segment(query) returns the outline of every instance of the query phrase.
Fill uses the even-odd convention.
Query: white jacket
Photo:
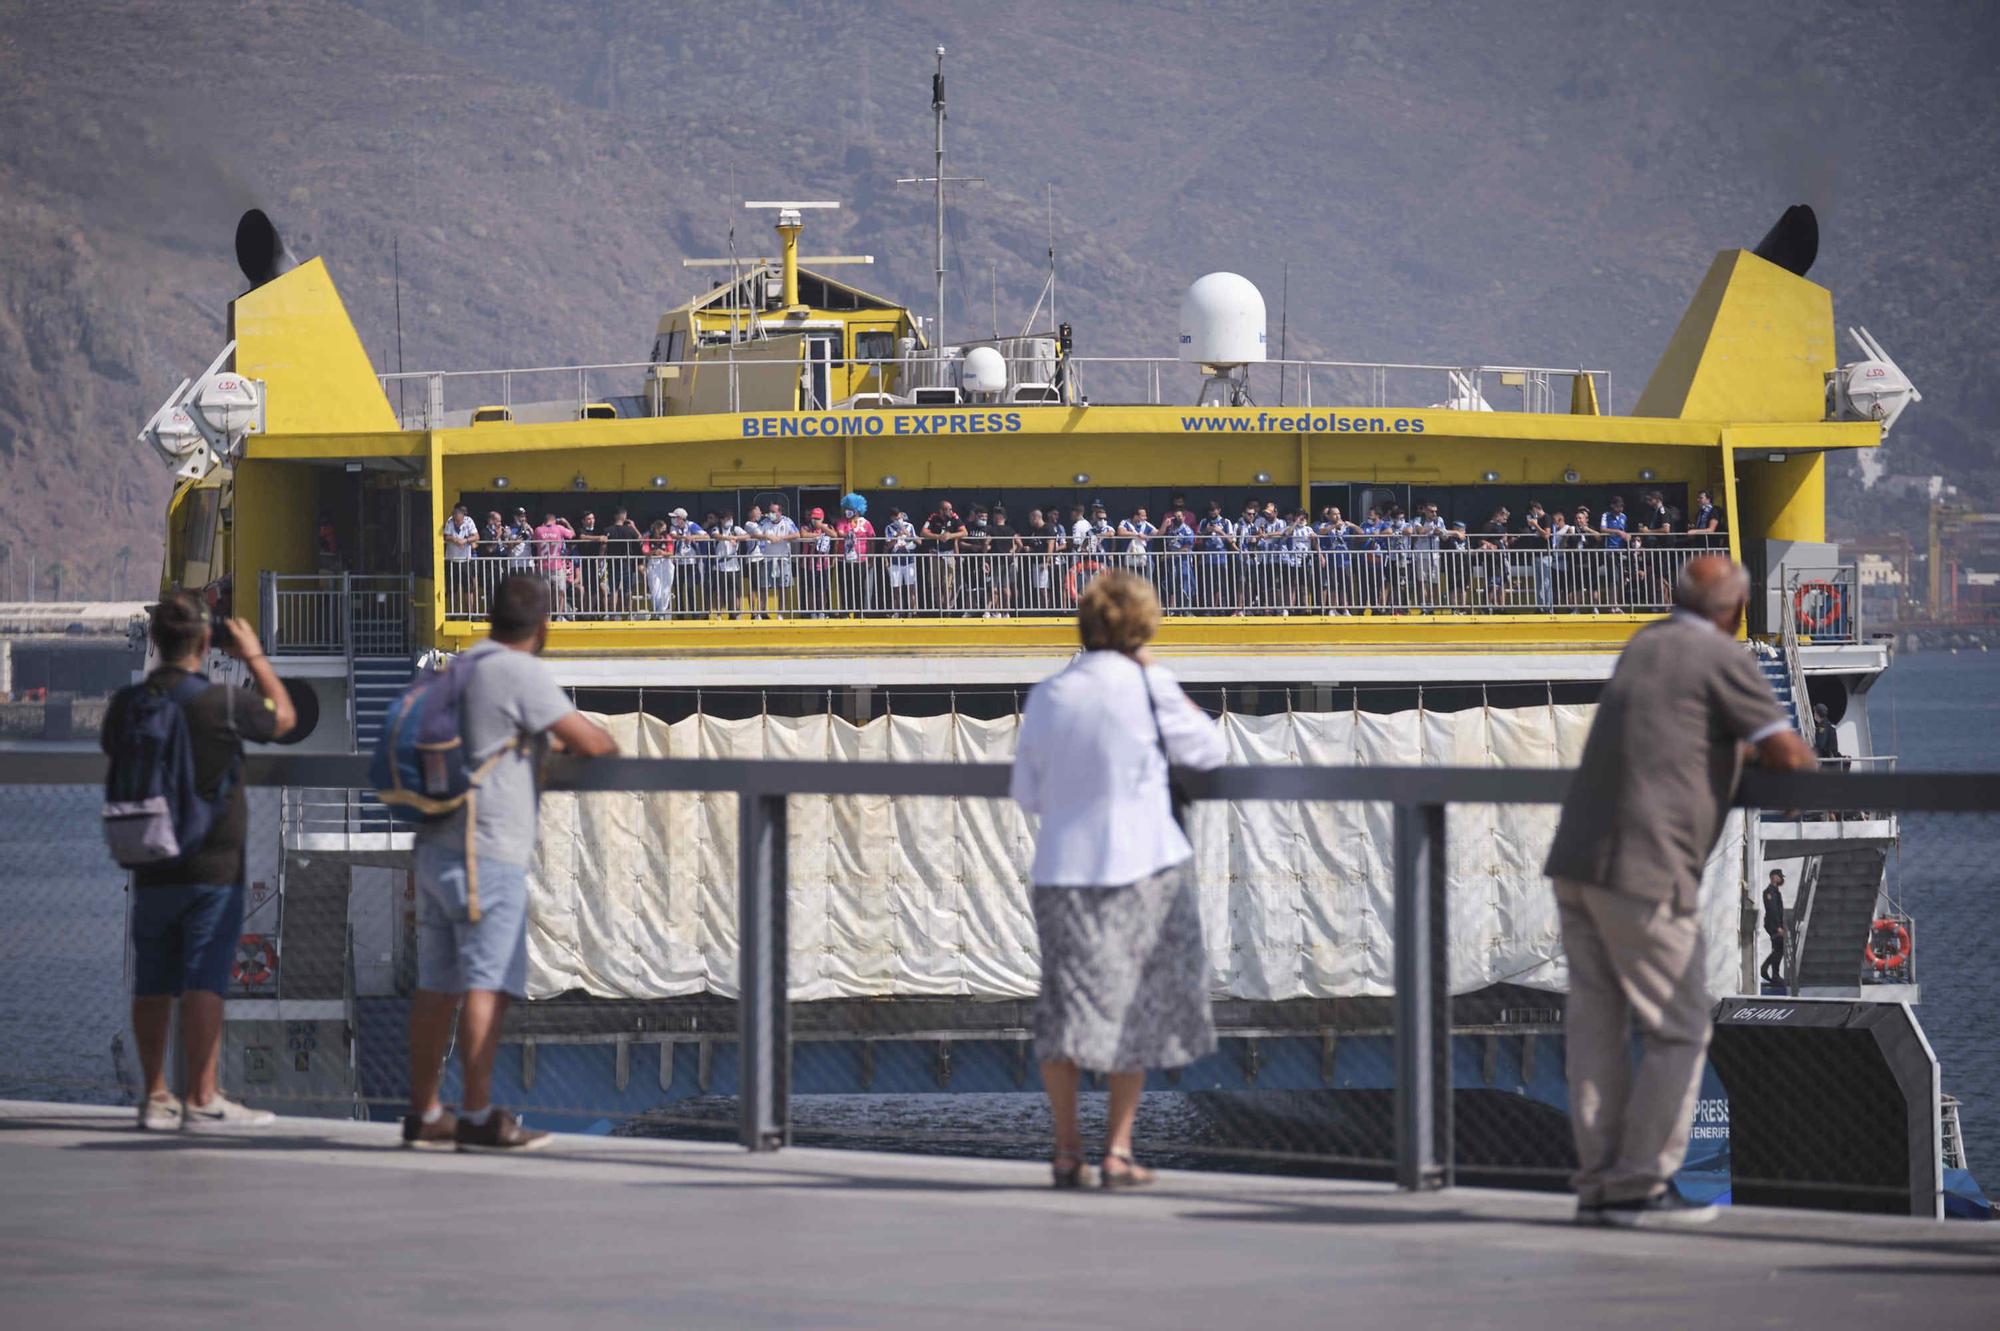
[[[1192,847],[1171,815],[1166,768],[1137,663],[1120,653],[1088,651],[1031,691],[1020,730],[1010,792],[1023,809],[1042,818],[1030,878],[1036,886],[1114,887],[1127,885],[1192,857]],[[1176,764],[1196,769],[1218,766],[1227,754],[1221,729],[1187,697],[1171,673],[1156,665],[1143,672],[1158,710],[1159,730]]]

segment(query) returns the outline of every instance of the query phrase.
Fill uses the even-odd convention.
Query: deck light
[[[1638,473],[1640,481],[1650,482],[1656,479],[1656,473],[1654,469],[1650,468],[1642,468]]]
[[[1482,480],[1487,483],[1496,483],[1501,479],[1500,473],[1494,470],[1487,470],[1482,475]]]
[[[358,461],[350,461],[345,464],[344,470],[349,473],[361,473],[364,469],[364,464]]]
[[[1261,471],[1255,474],[1255,483],[1262,485],[1270,483],[1272,479],[1270,473]]]
[[[1568,484],[1576,484],[1580,479],[1579,473],[1574,468],[1563,471],[1563,481]]]
[[[573,490],[582,491],[589,489],[589,483],[582,473],[578,472],[573,479],[571,483]]]
[[[504,475],[492,477],[492,488],[499,490],[504,490],[508,488],[510,484],[509,478]]]
[[[1080,472],[1073,477],[1074,484],[1080,486],[1088,484],[1091,478],[1088,473]]]
[[[668,483],[667,477],[656,475],[650,478],[650,483],[653,488],[658,489],[665,488]]]
[[[898,483],[898,477],[892,474],[882,476],[880,483],[884,488],[894,488]]]
[[[1780,463],[1785,461],[1787,457],[1786,453],[1779,452],[1767,454],[1767,461],[1774,463]]]

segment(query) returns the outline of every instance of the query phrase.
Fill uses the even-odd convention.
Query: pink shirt
[[[844,519],[837,527],[842,542],[843,560],[850,562],[858,562],[865,556],[868,543],[874,538],[875,532],[869,520],[864,517],[858,517],[850,521]]]
[[[559,522],[534,527],[534,534],[539,542],[538,553],[543,556],[541,567],[546,571],[561,571],[564,567],[564,561],[560,558],[565,548],[566,541],[574,536],[573,529],[566,523]]]

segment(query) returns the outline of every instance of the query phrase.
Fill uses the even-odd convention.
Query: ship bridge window
[[[897,340],[894,330],[864,329],[856,331],[854,340],[855,358],[862,361],[893,360],[897,353]]]
[[[678,362],[683,359],[684,345],[684,333],[680,330],[674,330],[656,339],[652,353],[652,361],[657,364],[670,364]]]

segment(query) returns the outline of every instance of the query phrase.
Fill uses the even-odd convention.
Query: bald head
[[[1710,621],[1728,632],[1734,632],[1739,623],[1749,595],[1749,580],[1746,569],[1724,555],[1703,555],[1690,560],[1677,576],[1674,597],[1675,605]]]

